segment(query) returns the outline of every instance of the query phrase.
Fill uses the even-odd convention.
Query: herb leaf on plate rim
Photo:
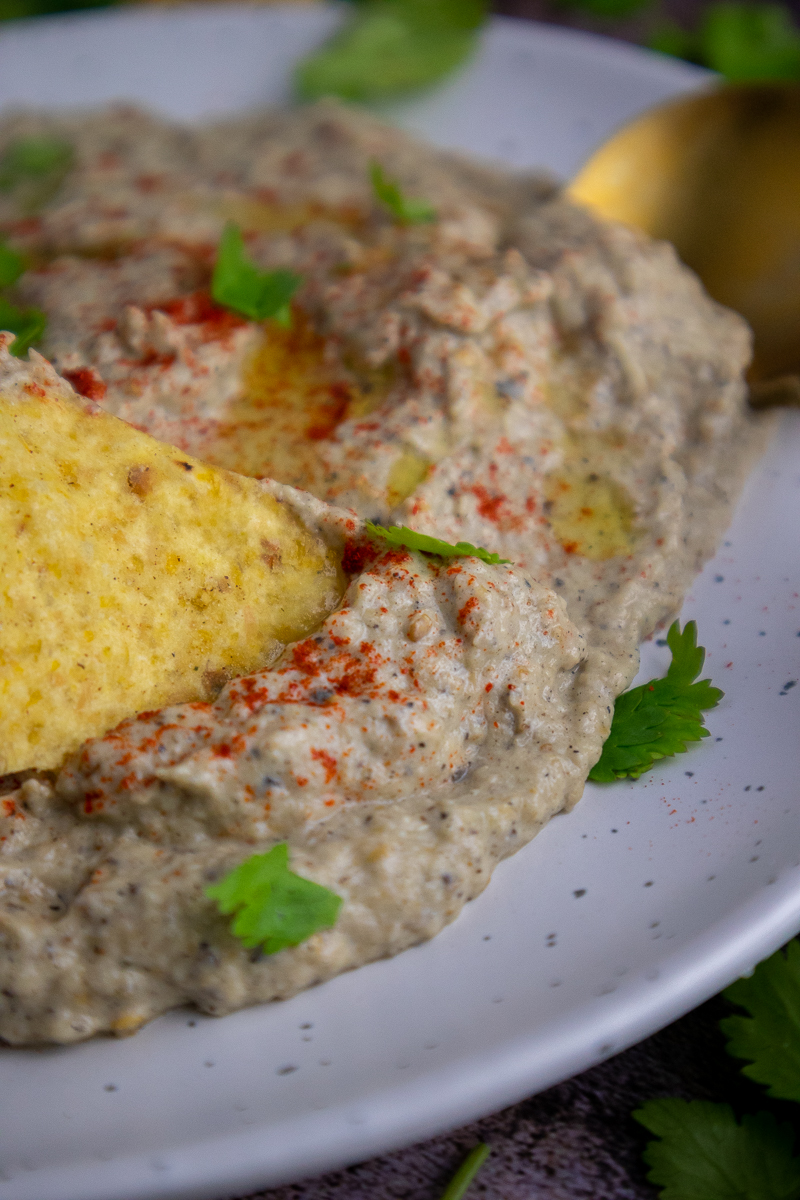
[[[331,95],[355,102],[369,102],[434,84],[461,65],[477,47],[480,28],[487,16],[488,0],[360,0],[343,26],[327,43],[300,63],[295,73],[295,88],[301,99],[312,100]]]
[[[719,1026],[728,1039],[727,1050],[732,1056],[751,1061],[741,1069],[745,1076],[767,1087],[767,1096],[800,1102],[800,944],[795,940],[788,945],[785,952],[779,951],[758,965],[751,976],[734,982],[723,993],[726,999],[747,1011],[748,1016],[734,1015],[722,1020]]]
[[[709,736],[702,713],[715,707],[724,694],[719,688],[713,687],[708,679],[694,682],[702,669],[706,651],[696,644],[696,623],[689,620],[682,632],[676,620],[667,634],[667,643],[672,653],[672,660],[665,677],[653,680],[621,694],[616,701],[610,730],[598,761],[589,772],[588,779],[595,782],[608,782],[626,777],[636,779],[661,759],[686,751],[687,744]]]
[[[772,1114],[766,1112],[744,1116],[739,1124],[730,1105],[701,1100],[687,1101],[674,1097],[647,1101],[631,1115],[661,1140],[647,1143],[643,1158],[651,1168],[647,1179],[664,1189],[659,1193],[662,1200],[797,1200],[800,1195],[800,1158],[793,1157],[795,1134],[791,1124],[778,1122]]]

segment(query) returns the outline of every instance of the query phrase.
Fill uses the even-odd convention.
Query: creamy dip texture
[[[50,323],[41,350],[76,390],[146,431],[214,464],[275,480],[268,487],[313,527],[342,542],[350,584],[341,605],[314,635],[290,647],[273,668],[229,682],[215,699],[144,713],[89,742],[57,772],[5,781],[0,849],[0,1036],[11,1042],[75,1041],[103,1031],[130,1032],[152,1016],[186,1001],[214,1014],[282,996],[432,936],[487,884],[494,865],[530,839],[548,818],[575,803],[608,731],[614,699],[636,674],[639,642],[676,611],[695,572],[715,547],[763,432],[748,414],[743,373],[751,351],[744,321],[713,302],[669,247],[589,216],[560,197],[551,183],[432,150],[358,112],[327,103],[193,130],[166,125],[130,108],[72,117],[20,114],[0,124],[0,149],[22,136],[57,136],[75,147],[75,165],[54,196],[33,216],[12,192],[0,197],[0,228],[35,264],[16,285],[15,300],[44,308]],[[287,840],[293,869],[345,898],[337,925],[273,956],[245,950],[203,890],[244,858]],[[208,285],[222,229],[231,218],[244,229],[249,253],[261,268],[288,267],[302,275],[291,330],[253,324],[211,302]],[[364,533],[365,518],[488,547],[512,563],[493,567],[474,558],[444,560],[378,544]],[[435,206],[436,222],[400,226],[374,201],[368,171],[375,161],[410,194]],[[3,352],[0,385],[21,368]]]

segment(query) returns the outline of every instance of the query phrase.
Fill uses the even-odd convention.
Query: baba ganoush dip
[[[274,481],[264,485],[340,548],[350,582],[341,604],[314,635],[289,647],[273,667],[231,681],[207,700],[140,714],[86,744],[57,771],[5,779],[0,822],[0,1037],[11,1043],[76,1041],[100,1032],[129,1033],[160,1012],[188,1002],[213,1015],[275,999],[433,936],[485,887],[496,864],[528,841],[552,815],[576,804],[609,729],[614,700],[637,672],[639,642],[675,613],[695,572],[714,550],[766,428],[745,407],[750,334],[742,319],[712,301],[668,246],[595,218],[564,200],[550,180],[473,162],[424,145],[366,115],[329,102],[191,129],[166,124],[129,107],[75,115],[20,113],[0,123],[0,152],[22,138],[55,138],[72,148],[72,166],[33,212],[25,190],[0,193],[0,231],[30,263],[12,298],[48,314],[41,351],[78,392],[145,431],[213,464]],[[275,954],[246,950],[204,890],[245,858],[287,841],[293,870],[344,898],[337,924]],[[259,269],[288,268],[302,276],[290,328],[250,321],[213,303],[208,287],[225,222],[236,221]],[[366,536],[365,518],[490,548],[510,564],[423,555]],[[427,223],[401,224],[377,202],[369,180],[373,163],[437,213]],[[50,369],[38,359],[22,364],[2,351],[0,384]]]

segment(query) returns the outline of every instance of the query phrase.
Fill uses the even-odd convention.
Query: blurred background
[[[660,49],[697,62],[704,58],[702,40],[710,18],[718,24],[720,13],[729,24],[743,19],[748,31],[743,30],[749,41],[765,39],[772,43],[800,40],[800,0],[789,0],[785,3],[733,4],[710,0],[496,0],[492,7],[496,12],[585,29]],[[796,53],[794,77],[800,78],[800,52]]]
[[[494,12],[588,30],[619,38],[709,66],[731,79],[774,78],[800,78],[800,0],[763,3],[741,0],[486,0],[487,7]],[[134,3],[139,0],[0,0],[0,23],[73,10]],[[349,0],[363,6],[378,4],[386,0]],[[143,0],[147,3],[176,4],[182,0]],[[324,0],[292,0],[300,5]],[[429,0],[434,7],[441,1]]]

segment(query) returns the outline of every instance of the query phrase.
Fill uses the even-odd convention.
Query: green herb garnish
[[[792,1156],[796,1132],[790,1123],[780,1124],[767,1112],[744,1116],[739,1125],[729,1105],[671,1098],[648,1101],[632,1116],[662,1140],[649,1142],[643,1156],[651,1168],[648,1179],[665,1190],[660,1191],[661,1200],[800,1200],[800,1158]],[[751,978],[738,980],[723,992],[725,999],[746,1009],[750,1016],[733,1016],[722,1020],[719,1027],[729,1038],[727,1049],[733,1056],[751,1060],[751,1065],[743,1068],[743,1074],[768,1086],[768,1095],[782,1099],[800,1101],[800,945],[796,940],[757,966]]]
[[[688,30],[671,21],[667,21],[661,24],[649,38],[647,44],[649,48],[660,53],[680,58],[702,65],[704,57],[699,33]]]
[[[335,95],[351,101],[370,101],[433,84],[463,63],[476,47],[478,32],[486,17],[487,0],[361,0],[348,22],[329,42],[299,65],[295,77],[297,91],[304,100],[316,99],[325,95]]]
[[[665,676],[634,688],[617,698],[611,728],[598,761],[589,773],[588,779],[598,782],[608,782],[628,776],[635,779],[648,770],[659,760],[686,750],[686,745],[709,735],[701,712],[715,707],[724,693],[706,680],[694,682],[701,671],[705,657],[705,649],[696,645],[696,623],[690,620],[681,633],[678,622],[673,623],[667,635],[667,642],[672,652],[672,661]]]
[[[377,200],[394,218],[398,224],[404,225],[430,222],[436,220],[436,210],[426,202],[408,198],[404,195],[396,181],[387,178],[380,164],[373,161],[370,166],[370,175],[374,194]]]
[[[280,269],[263,273],[246,255],[242,233],[239,227],[231,221],[224,229],[212,278],[212,296],[217,303],[234,310],[254,321],[272,318],[285,327],[289,327],[291,323],[290,301],[303,279],[293,271]]]
[[[23,357],[31,346],[40,340],[46,327],[46,315],[38,308],[19,308],[0,295],[0,330],[16,333],[16,340],[11,344],[10,352],[17,357]]]
[[[0,288],[12,286],[23,273],[25,269],[23,257],[0,242]]]
[[[46,325],[46,315],[37,308],[20,308],[0,293],[0,329],[17,335],[10,348],[11,353],[18,357],[24,357],[31,345],[39,341],[44,332]],[[25,263],[23,257],[0,242],[0,290],[12,286],[25,271]]]
[[[46,203],[57,191],[73,164],[74,152],[71,145],[59,138],[43,135],[20,139],[10,143],[0,158],[0,192],[15,192],[15,197],[22,208],[31,211]]]
[[[768,1113],[745,1116],[739,1125],[729,1105],[697,1100],[688,1102],[677,1098],[650,1100],[632,1114],[636,1120],[662,1140],[648,1143],[643,1157],[651,1168],[647,1179],[664,1189],[660,1193],[662,1200],[796,1200],[800,1195],[800,1159],[793,1157],[794,1131],[789,1123],[780,1124]]]
[[[650,48],[710,67],[733,82],[800,78],[800,32],[793,23],[791,11],[784,4],[764,4],[723,1],[708,6],[698,30],[688,31],[675,24],[664,25],[650,41]]]
[[[205,889],[205,895],[216,900],[223,915],[236,914],[231,927],[235,936],[250,950],[261,945],[266,955],[299,944],[321,929],[333,926],[342,903],[342,898],[322,886],[291,872],[288,867],[288,843],[280,843],[267,853],[252,855],[217,883]]]
[[[737,1015],[722,1020],[719,1027],[728,1038],[727,1051],[735,1057],[750,1060],[751,1065],[742,1068],[742,1073],[751,1079],[767,1086],[767,1094],[773,1097],[800,1102],[800,944],[795,940],[788,945],[786,956],[780,951],[757,966],[751,977],[740,979],[725,990],[725,999],[747,1010],[749,1017]]]
[[[65,172],[71,166],[73,159],[73,150],[71,145],[57,138],[45,136],[39,136],[16,140],[9,145],[0,159],[0,190],[7,190],[24,179],[49,175],[55,172]]]
[[[491,565],[502,565],[510,562],[510,560],[500,558],[497,553],[490,552],[481,547],[476,547],[466,542],[459,542],[454,545],[409,529],[404,526],[394,526],[388,529],[366,520],[365,524],[369,534],[383,539],[393,545],[403,546],[407,548],[442,557],[476,557]]]
[[[778,4],[720,3],[711,6],[707,12],[701,30],[703,57],[708,66],[734,81],[766,79],[791,79],[800,77],[800,34],[794,25],[788,8]]]
[[[491,1152],[488,1144],[480,1143],[472,1149],[454,1175],[442,1195],[441,1200],[461,1200],[471,1184],[479,1170]]]

